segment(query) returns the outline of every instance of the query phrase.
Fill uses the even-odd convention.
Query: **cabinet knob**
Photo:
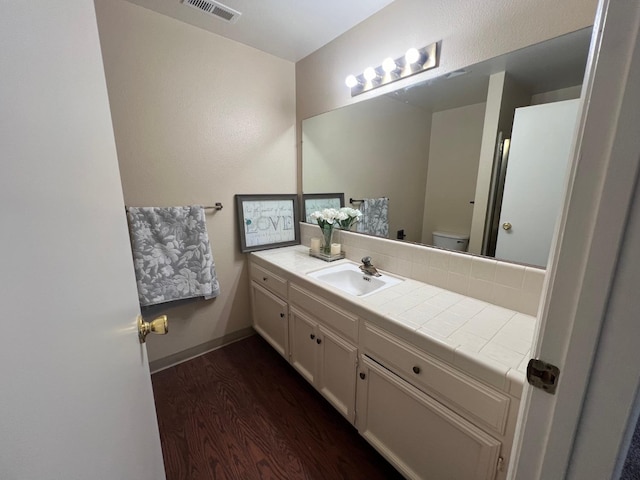
[[[415,365],[412,369],[415,374],[419,374],[421,370],[420,367],[416,366]]]
[[[321,344],[322,340],[319,338],[316,339],[317,344]]]
[[[360,378],[364,380],[366,378],[366,374],[364,372],[360,372],[359,375]]]
[[[310,339],[313,340],[315,339],[315,334],[310,334]]]
[[[263,281],[265,281],[265,283],[268,279],[268,277],[263,277]]]
[[[283,318],[285,317],[285,313],[280,313],[280,317]]]

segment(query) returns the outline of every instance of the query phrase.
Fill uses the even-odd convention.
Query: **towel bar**
[[[351,204],[356,203],[363,203],[364,201],[364,199],[356,199],[350,198],[349,201]],[[384,197],[382,198],[386,198],[388,197]]]
[[[223,205],[221,202],[217,202],[213,205],[215,206],[203,206],[204,209],[213,209],[218,211],[223,209]],[[125,205],[125,209],[127,208]]]

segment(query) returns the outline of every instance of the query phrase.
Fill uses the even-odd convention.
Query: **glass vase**
[[[334,229],[334,224],[327,224],[322,227],[321,228],[323,236],[323,244],[321,248],[323,253],[326,255],[331,255],[331,246],[333,237]]]

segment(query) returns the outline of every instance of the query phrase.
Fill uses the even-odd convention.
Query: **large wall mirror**
[[[442,232],[469,239],[462,248],[469,252],[527,264],[546,266],[550,241],[562,199],[567,161],[577,114],[577,107],[587,59],[591,29],[584,29],[436,78],[307,119],[302,122],[303,194],[342,192],[348,206],[360,207],[360,200],[388,199],[388,238],[433,245],[433,232]],[[542,240],[536,237],[543,228],[552,230]],[[536,251],[534,256],[522,255],[519,251]],[[519,160],[532,152],[533,158]],[[525,226],[526,221],[539,222]]]

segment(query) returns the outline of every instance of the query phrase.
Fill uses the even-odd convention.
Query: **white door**
[[[567,166],[573,141],[579,103],[578,99],[519,108],[515,113],[498,233],[495,258],[546,267],[555,225],[561,209],[564,194]]]
[[[633,195],[640,195],[637,182],[640,162],[640,2],[601,0],[596,18],[589,59],[582,95],[582,103],[563,213],[550,260],[539,321],[540,325],[532,354],[561,368],[555,396],[527,386],[523,392],[519,424],[509,478],[520,480],[537,479],[600,479],[617,478],[618,469],[625,456],[626,426],[638,417],[632,406],[639,387],[640,367],[637,361],[638,343],[638,284],[632,268],[639,264],[638,233],[639,204],[633,203]]]
[[[3,2],[0,23],[0,301],[2,317],[0,335],[0,478],[9,480],[86,479],[159,480],[165,477],[146,352],[137,337],[136,319],[139,309],[93,1],[83,0]]]

